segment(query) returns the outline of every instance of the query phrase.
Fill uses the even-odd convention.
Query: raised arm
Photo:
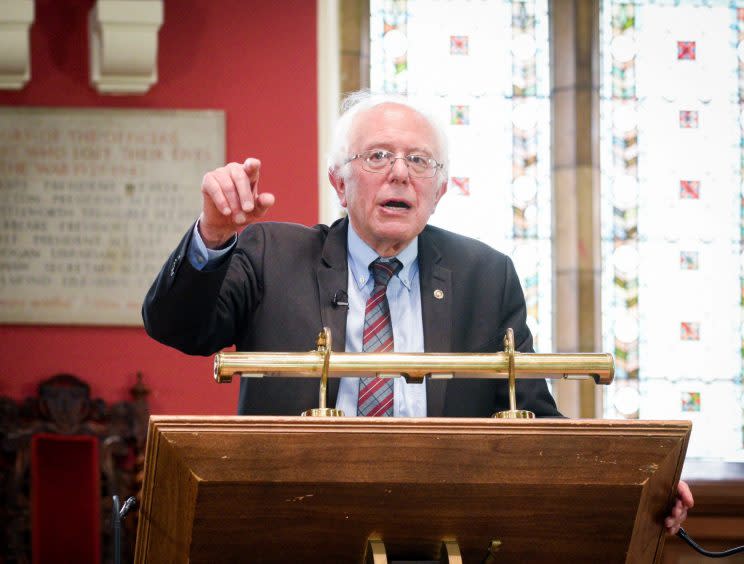
[[[198,235],[191,228],[170,256],[151,287],[144,301],[142,312],[145,327],[149,335],[161,342],[190,354],[211,354],[224,347],[234,343],[240,323],[254,306],[260,286],[255,266],[247,254],[234,255],[232,247],[212,263],[192,258],[198,238],[209,249],[218,249],[235,238],[236,232],[263,217],[274,202],[273,194],[257,192],[261,162],[251,157],[243,163],[229,163],[204,175],[201,188],[203,204],[198,223]]]

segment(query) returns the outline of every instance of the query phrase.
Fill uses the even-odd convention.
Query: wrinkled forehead
[[[408,106],[391,102],[387,102],[362,111],[353,118],[349,133],[349,149],[353,152],[365,150],[378,145],[382,148],[407,151],[412,149],[425,150],[433,155],[438,155],[440,151],[436,131],[427,118],[419,112]]]

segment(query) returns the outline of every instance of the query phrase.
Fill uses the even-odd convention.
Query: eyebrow
[[[380,142],[372,142],[364,145],[365,148],[359,152],[364,152],[376,149],[382,149],[387,150],[391,152],[395,152],[394,148],[392,143]],[[428,149],[421,147],[412,147],[414,148],[405,149],[404,152],[406,155],[415,154],[419,154],[433,158],[433,152]]]

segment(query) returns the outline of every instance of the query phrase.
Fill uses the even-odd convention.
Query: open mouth
[[[404,201],[400,200],[386,200],[382,205],[387,208],[410,209],[410,205]]]

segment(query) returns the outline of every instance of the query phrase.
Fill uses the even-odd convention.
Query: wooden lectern
[[[269,417],[186,417],[160,416],[150,420],[135,562],[230,562],[354,562],[396,560],[434,560],[471,562],[632,563],[659,562],[664,541],[663,519],[673,500],[691,430],[690,422],[575,420],[431,419]]]

